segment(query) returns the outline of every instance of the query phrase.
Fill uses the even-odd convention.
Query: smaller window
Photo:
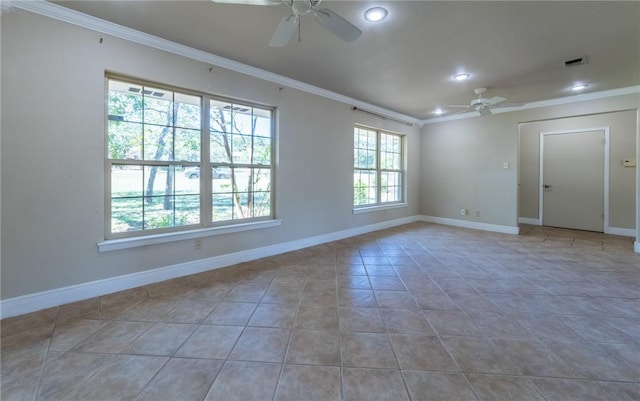
[[[403,156],[404,140],[402,135],[364,127],[356,126],[354,130],[354,207],[362,207],[403,202],[404,192],[404,167]]]

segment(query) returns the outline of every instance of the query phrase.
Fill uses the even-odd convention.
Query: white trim
[[[636,233],[635,229],[616,227],[606,227],[604,232],[606,234],[622,236],[631,237],[635,237]]]
[[[543,202],[544,196],[543,186],[544,172],[544,137],[549,135],[576,134],[598,131],[604,131],[605,142],[604,147],[604,164],[603,168],[604,172],[603,194],[604,210],[603,232],[608,233],[609,225],[609,174],[610,152],[610,127],[590,127],[588,128],[574,129],[570,130],[550,131],[540,132],[539,181],[538,191],[539,195],[539,213],[540,225],[544,225]]]
[[[408,207],[408,203],[396,203],[392,204],[388,204],[365,207],[353,208],[353,214],[359,214],[378,211],[393,209],[404,208]]]
[[[640,253],[640,241],[635,241],[634,244],[634,250],[636,253]]]
[[[278,244],[178,264],[120,276],[17,297],[0,301],[0,318],[7,318],[94,297],[158,282],[258,259],[338,240],[375,231],[415,222],[420,220],[419,216],[412,216],[368,225]]]
[[[609,97],[640,93],[640,84],[634,86],[626,87],[602,91],[564,97],[527,103],[523,106],[515,107],[496,108],[491,110],[493,114],[498,114],[517,111],[539,108],[591,100],[595,100]],[[476,112],[469,112],[422,120],[422,125],[472,118],[481,116]]]
[[[472,229],[495,232],[509,234],[519,234],[519,227],[507,226],[471,221],[429,216],[424,215],[420,217],[420,221],[439,224]]]
[[[105,252],[146,246],[178,241],[187,240],[232,233],[281,226],[283,220],[270,220],[264,221],[246,223],[192,230],[134,237],[109,240],[104,241],[97,244],[99,252]]]
[[[20,9],[112,36],[153,48],[223,68],[306,92],[347,104],[400,121],[422,126],[422,120],[375,105],[315,86],[239,62],[164,39],[91,16],[42,0],[33,0],[29,1],[17,1],[11,4]]]
[[[518,223],[525,224],[540,226],[541,224],[541,220],[537,218],[531,218],[519,217],[518,219]]]

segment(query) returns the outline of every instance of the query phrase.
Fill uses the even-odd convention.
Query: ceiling
[[[443,108],[447,115],[459,112],[458,108],[445,108],[450,104],[468,104],[475,95],[472,90],[479,87],[488,87],[487,97],[502,96],[513,102],[534,102],[576,95],[567,88],[578,81],[590,84],[585,93],[635,86],[640,83],[640,2],[510,1],[489,2],[483,1],[323,1],[320,8],[330,8],[360,28],[364,34],[352,43],[345,43],[316,23],[311,15],[301,17],[301,42],[294,37],[286,47],[270,48],[268,42],[282,18],[291,12],[287,5],[269,6],[219,4],[208,1],[73,1],[54,1],[54,3],[109,21],[287,77],[422,120],[437,117],[432,113],[438,107]],[[388,8],[389,16],[384,22],[371,23],[364,19],[363,12],[374,5]],[[589,57],[586,65],[565,68],[564,61],[584,56]],[[467,82],[455,82],[451,76],[462,71],[472,74]]]

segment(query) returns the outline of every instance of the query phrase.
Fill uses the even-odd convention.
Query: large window
[[[272,180],[273,130],[273,109],[218,99],[205,94],[178,90],[124,79],[109,77],[108,82],[107,107],[107,191],[109,198],[107,213],[107,238],[114,238],[149,234],[273,218]]]
[[[373,206],[392,203],[399,203],[403,201],[403,135],[357,126],[354,129],[354,207],[360,207]]]

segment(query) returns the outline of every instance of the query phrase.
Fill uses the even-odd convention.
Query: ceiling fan
[[[460,112],[461,113],[477,110],[481,116],[492,115],[491,109],[501,107],[516,107],[524,105],[524,103],[504,103],[507,99],[503,97],[484,98],[483,95],[487,90],[487,88],[478,88],[473,91],[478,97],[472,100],[469,105],[449,105],[446,107],[461,108],[465,108],[465,110]]]
[[[345,42],[351,42],[357,39],[363,33],[360,29],[331,10],[327,8],[317,9],[322,0],[212,0],[217,3],[259,5],[274,5],[287,4],[291,9],[291,14],[283,18],[269,42],[269,46],[274,47],[282,47],[287,44],[295,31],[300,28],[300,17],[310,14],[314,16],[316,21]]]

